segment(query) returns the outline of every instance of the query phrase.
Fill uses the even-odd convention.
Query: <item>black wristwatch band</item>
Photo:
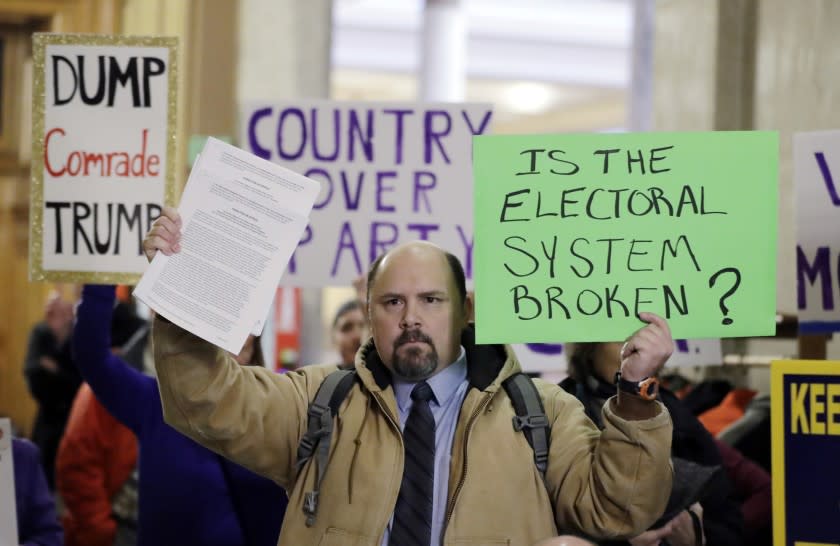
[[[615,374],[615,382],[618,390],[637,396],[650,401],[655,400],[658,395],[659,381],[654,377],[648,377],[636,382],[623,379],[620,370]]]

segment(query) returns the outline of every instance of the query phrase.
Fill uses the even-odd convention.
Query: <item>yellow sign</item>
[[[837,470],[837,462],[840,458],[840,361],[800,361],[774,361],[771,372],[771,401],[773,506],[773,526],[774,546],[840,546],[840,510],[840,474]]]

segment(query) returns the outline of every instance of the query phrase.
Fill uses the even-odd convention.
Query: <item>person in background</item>
[[[65,546],[114,546],[119,532],[123,535],[136,533],[136,514],[117,518],[111,502],[123,488],[133,488],[136,497],[136,481],[131,479],[137,463],[137,440],[132,431],[115,419],[98,401],[88,385],[84,383],[76,396],[64,436],[60,444],[56,464],[56,487],[65,507],[61,522],[65,531]],[[121,542],[131,544],[129,539]]]
[[[744,456],[756,463],[766,471],[771,474],[771,402],[769,393],[756,395],[749,403],[742,417],[721,431],[717,436],[720,440],[736,449]]]
[[[365,319],[361,302],[357,300],[349,300],[339,307],[334,318],[331,331],[332,342],[339,354],[340,358],[339,368],[350,369],[354,367],[356,353],[361,346],[362,339],[365,329]]]
[[[724,467],[731,482],[737,498],[740,502],[744,523],[744,546],[766,546],[772,543],[772,488],[771,477],[764,469],[732,447],[718,439],[714,439],[721,454]]]
[[[725,472],[718,472],[698,505],[693,505],[660,527],[650,530],[628,541],[633,546],[655,546],[666,540],[670,546],[693,546],[706,543],[710,546],[742,546],[743,521]],[[603,426],[600,408],[604,401],[615,392],[614,378],[619,369],[619,355],[622,350],[622,343],[575,343],[568,346],[570,376],[561,383],[562,387],[581,401],[588,415],[599,427]],[[673,421],[672,455],[707,467],[721,466],[723,461],[712,437],[692,414],[671,392],[660,387],[658,397],[668,410]],[[698,530],[694,525],[695,518],[702,524]]]
[[[87,285],[84,289],[73,334],[75,358],[83,376],[102,405],[137,436],[139,447],[138,525],[137,546],[177,545],[182,546],[275,546],[286,505],[285,491],[274,483],[230,462],[182,435],[164,423],[158,385],[155,379],[134,369],[113,353],[108,329],[100,326],[111,322],[114,306],[114,287]],[[264,366],[259,340],[252,336],[236,360],[241,365]]]
[[[88,385],[84,383],[77,393],[56,459],[56,487],[65,507],[62,516],[66,546],[119,546],[136,544],[137,515],[136,511],[137,481],[136,477],[137,441],[133,432],[114,418],[99,402]],[[111,323],[111,353],[120,356],[136,369],[142,371],[142,356],[148,336],[149,324],[136,314],[131,298],[126,292],[114,308]]]
[[[34,326],[30,333],[24,365],[24,374],[31,394],[37,403],[38,408],[31,438],[40,450],[48,487],[54,490],[54,465],[59,444],[77,391],[82,381],[73,362],[70,344],[70,335],[73,319],[73,304],[61,298],[60,294],[54,293],[46,303],[44,320]]]
[[[700,414],[698,418],[711,435],[716,437],[723,430],[742,417],[748,404],[758,393],[754,390],[743,388],[733,388],[724,398],[719,405]]]
[[[11,446],[14,471],[15,501],[18,535],[18,541],[21,546],[61,546],[63,542],[62,530],[57,517],[53,497],[47,485],[45,474],[41,465],[38,447],[25,439],[11,438]],[[4,431],[0,430],[0,436]]]
[[[356,294],[356,298],[361,304],[367,301],[367,275],[360,275],[352,281],[352,286]]]
[[[115,305],[112,318],[111,333],[112,352],[120,357],[127,363],[135,369],[142,372],[149,373],[153,366],[148,366],[144,358],[148,352],[151,326],[149,322],[138,315],[134,298],[130,294],[130,287],[119,285],[116,292],[118,299]]]

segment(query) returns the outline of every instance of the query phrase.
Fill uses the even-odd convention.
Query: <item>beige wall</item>
[[[793,3],[782,0],[765,0],[760,3],[755,100],[755,128],[778,130],[780,134],[780,152],[779,275],[778,305],[781,310],[796,312],[795,287],[795,236],[792,169],[792,137],[795,132],[840,128],[840,73],[837,69],[838,53],[840,49],[840,3],[833,0],[811,0]]]
[[[176,156],[175,160],[176,186],[182,188],[185,180],[187,144],[189,136],[187,125],[188,116],[187,99],[187,86],[190,67],[188,61],[189,30],[190,0],[123,0],[120,27],[121,33],[127,35],[162,36],[173,36],[179,38],[178,59],[178,105],[176,113]]]
[[[654,49],[654,89],[653,129],[659,131],[672,131],[687,130],[698,131],[714,129],[716,49],[717,31],[717,2],[688,0],[660,1],[656,3]]]

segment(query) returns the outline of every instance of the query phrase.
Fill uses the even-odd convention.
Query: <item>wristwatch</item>
[[[646,377],[639,381],[629,381],[622,378],[620,370],[615,374],[615,382],[618,389],[636,396],[638,396],[645,400],[652,401],[657,398],[659,387],[659,382],[657,378],[653,377]]]

